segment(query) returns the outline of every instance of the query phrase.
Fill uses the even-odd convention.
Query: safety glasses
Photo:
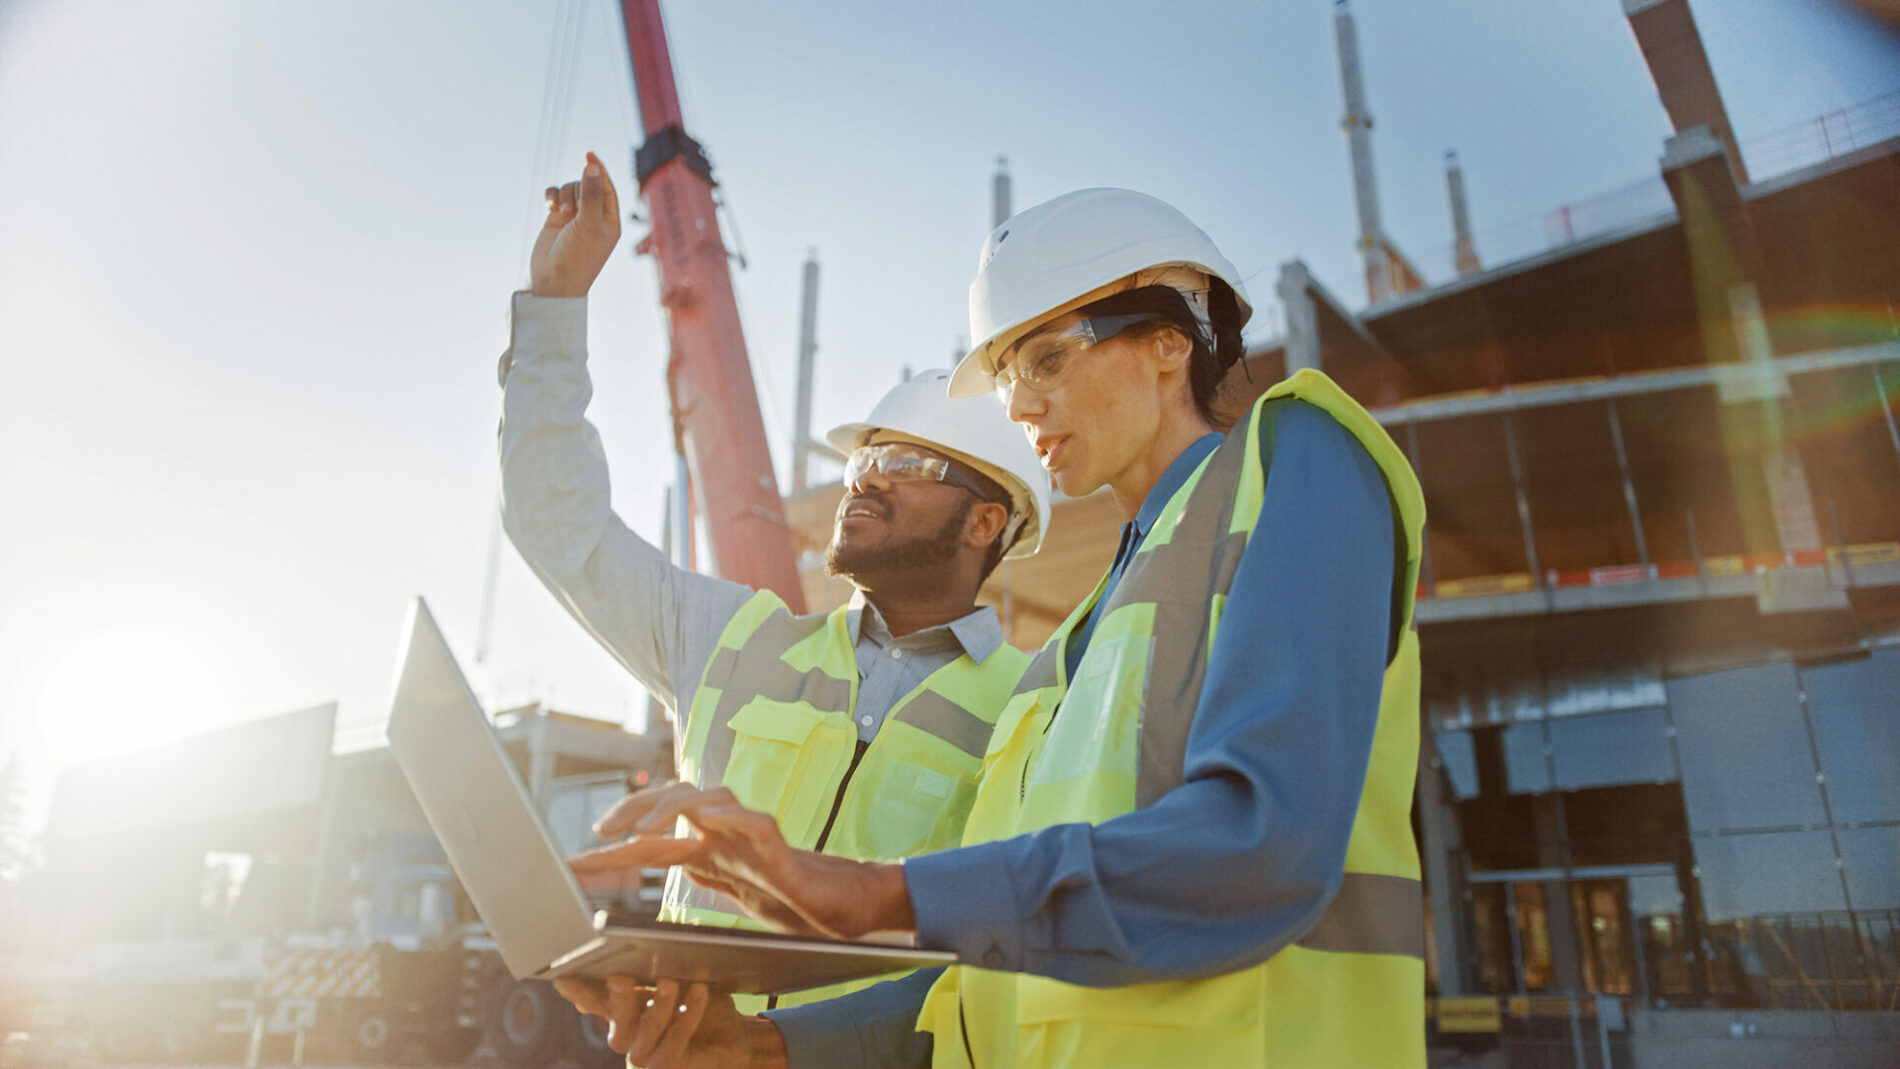
[[[1005,395],[1019,383],[1040,391],[1052,387],[1060,377],[1072,356],[1110,340],[1134,325],[1165,318],[1158,313],[1146,312],[1119,315],[1089,316],[1061,330],[1045,330],[1026,336],[1005,352],[992,378],[994,388]]]
[[[844,469],[843,482],[848,491],[856,491],[861,477],[874,469],[891,481],[935,481],[967,490],[982,500],[990,500],[989,492],[951,460],[927,452],[917,447],[899,443],[888,443],[857,448],[848,456]]]

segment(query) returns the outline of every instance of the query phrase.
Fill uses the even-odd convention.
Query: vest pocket
[[[847,717],[819,712],[807,702],[783,702],[760,696],[739,709],[727,723],[735,737],[723,782],[746,807],[774,813],[787,840],[795,846],[809,847],[830,810],[830,799],[856,741]]]
[[[1258,967],[1207,979],[1170,981],[1111,988],[1089,988],[1025,974],[1019,978],[1016,996],[1017,1021],[1024,1027],[1062,1021],[1089,1021],[1198,1030],[1251,1029],[1260,1022],[1265,979]]]
[[[957,845],[970,808],[982,762],[954,745],[899,719],[885,723],[878,739],[857,774],[849,802],[869,857],[891,859]]]
[[[1263,1060],[1262,976],[1257,968],[1206,980],[1168,982],[1107,989],[1084,988],[1036,977],[1021,977],[1017,995],[1016,1064],[1044,1066],[1196,1066],[1219,1067],[1381,1063],[1281,1062]]]

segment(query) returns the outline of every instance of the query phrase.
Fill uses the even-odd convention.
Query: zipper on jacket
[[[855,751],[838,788],[827,820],[814,846],[814,852],[822,852],[838,816],[846,793],[856,770],[869,747],[869,743],[861,739],[856,742]]]

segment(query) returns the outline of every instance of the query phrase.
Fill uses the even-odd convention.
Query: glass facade
[[[1668,683],[1669,711],[1675,725],[1682,768],[1682,788],[1692,830],[1697,833],[1809,827],[1827,824],[1814,756],[1801,708],[1796,670],[1792,664],[1780,662],[1673,680]]]
[[[1811,665],[1777,662],[1667,679],[1654,686],[1612,686],[1581,697],[1555,680],[1487,686],[1476,696],[1432,702],[1433,736],[1448,802],[1462,829],[1467,989],[1492,993],[1587,992],[1635,997],[1659,1005],[1857,1009],[1889,1006],[1900,989],[1900,648],[1888,647],[1855,659]]]

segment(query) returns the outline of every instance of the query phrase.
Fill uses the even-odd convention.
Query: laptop
[[[511,973],[518,979],[628,975],[646,984],[662,978],[706,982],[726,992],[771,994],[955,962],[954,953],[872,942],[795,937],[760,931],[677,924],[592,910],[422,598],[409,609],[387,730],[391,747],[431,826]]]

